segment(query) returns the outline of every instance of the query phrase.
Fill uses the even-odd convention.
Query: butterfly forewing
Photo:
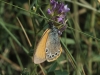
[[[35,64],[38,64],[43,62],[47,59],[44,57],[46,57],[45,53],[45,49],[48,36],[48,34],[50,31],[50,29],[47,29],[44,33],[37,46],[34,56],[33,60]]]

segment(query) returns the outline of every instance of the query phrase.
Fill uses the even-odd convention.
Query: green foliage
[[[60,38],[63,51],[60,57],[56,60],[52,62],[46,62],[46,61],[41,64],[37,65],[32,60],[37,44],[39,41],[44,31],[48,28],[49,28],[48,24],[48,20],[52,21],[49,17],[47,13],[47,8],[48,10],[50,4],[49,0],[20,0],[0,0],[0,75],[100,75],[100,3],[96,0],[63,0],[64,4],[68,4],[68,7],[70,7],[70,11],[67,15],[66,20],[68,19],[67,24],[68,25],[66,29],[63,33]],[[32,47],[27,40],[22,28],[20,26],[19,22],[17,18],[19,18],[20,21],[25,29],[26,33],[27,33],[28,37],[32,44]],[[33,6],[35,7],[33,10]]]

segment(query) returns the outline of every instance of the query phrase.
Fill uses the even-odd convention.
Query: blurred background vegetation
[[[56,61],[52,62],[46,62],[46,61],[40,65],[36,65],[32,60],[32,57],[35,50],[37,44],[43,33],[48,27],[47,19],[49,19],[48,15],[47,14],[47,8],[49,8],[50,2],[49,0],[0,0],[0,75],[100,75],[100,0],[59,0],[57,1],[61,1],[65,4],[68,4],[69,9],[70,7],[70,11],[67,15],[66,19],[68,19],[68,23],[67,21],[68,26],[66,30],[63,33],[61,37],[61,43],[63,50],[62,54],[61,55]],[[32,44],[32,48],[31,46],[28,42],[25,36],[21,27],[20,26],[20,21],[23,26]]]

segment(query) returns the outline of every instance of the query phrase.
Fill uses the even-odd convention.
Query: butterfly
[[[51,62],[55,60],[61,55],[62,49],[60,42],[60,38],[58,33],[58,29],[54,26],[53,26],[50,28],[45,30],[45,31],[42,36],[42,37],[39,42],[36,48],[36,50],[33,56],[33,60],[35,64],[38,64],[43,62],[47,60],[49,62]]]

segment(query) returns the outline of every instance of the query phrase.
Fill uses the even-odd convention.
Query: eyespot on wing
[[[60,52],[56,57],[51,60],[49,60],[47,59],[48,62],[50,62],[54,61],[60,56],[62,51],[62,47],[60,47]]]

